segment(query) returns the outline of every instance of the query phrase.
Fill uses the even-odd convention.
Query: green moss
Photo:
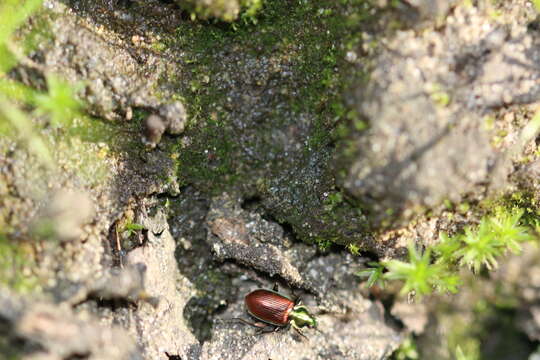
[[[278,90],[283,102],[287,103],[287,110],[267,114],[267,122],[277,126],[291,122],[291,114],[311,113],[314,117],[306,144],[309,152],[328,145],[333,141],[335,124],[348,113],[339,95],[346,83],[344,76],[337,69],[341,64],[347,44],[353,36],[354,20],[358,18],[358,13],[365,13],[366,1],[351,0],[335,4],[278,1],[268,2],[258,16],[257,26],[247,22],[235,26],[207,23],[187,23],[178,28],[175,37],[166,40],[169,47],[180,48],[186,51],[186,61],[188,65],[188,82],[184,77],[179,83],[179,95],[187,104],[190,121],[186,134],[196,141],[180,151],[181,175],[187,182],[197,182],[207,188],[222,188],[256,168],[267,167],[266,163],[257,161],[245,164],[244,154],[238,147],[237,141],[228,141],[237,135],[230,125],[231,120],[227,102],[227,93],[216,84],[227,79],[227,71],[218,55],[222,51],[241,51],[251,56],[264,56],[281,61],[289,61],[295,70],[294,78],[290,81],[283,81]],[[270,128],[261,127],[261,139],[268,137]],[[273,150],[257,148],[261,152]],[[273,146],[269,141],[264,146]]]
[[[217,192],[225,185],[234,184],[238,177],[235,166],[234,152],[237,150],[237,144],[233,141],[234,135],[228,131],[228,129],[221,124],[210,120],[203,126],[197,129],[197,136],[193,137],[194,141],[189,148],[179,150],[180,154],[178,160],[178,170],[182,180],[186,183],[196,182],[203,188],[210,191]],[[216,137],[216,134],[222,134],[222,138]],[[192,127],[191,131],[195,131]]]
[[[26,247],[21,244],[11,241],[4,235],[0,234],[0,284],[8,287],[18,292],[29,292],[36,289],[38,282],[36,277],[31,273],[32,263],[32,258],[29,253],[30,247]]]
[[[359,45],[359,27],[373,16],[366,0],[345,0],[337,2],[312,2],[278,0],[269,2],[258,12],[256,24],[252,21],[238,22],[233,25],[213,22],[184,22],[171,37],[161,40],[171,49],[183,52],[185,65],[181,74],[171,73],[164,75],[163,81],[170,87],[173,81],[177,98],[185,103],[189,116],[189,122],[182,141],[169,149],[173,155],[181,184],[191,184],[202,190],[213,193],[234,192],[242,196],[258,195],[264,202],[264,207],[278,222],[290,224],[298,237],[326,249],[334,243],[351,244],[355,253],[362,245],[361,240],[365,230],[365,216],[360,206],[344,196],[336,187],[331,161],[334,143],[348,133],[347,127],[339,126],[355,113],[345,105],[341,95],[352,79],[365,74],[357,74],[355,67],[345,61],[345,53]]]
[[[516,209],[521,209],[523,213],[521,220],[523,224],[532,228],[538,232],[540,228],[540,206],[538,198],[534,195],[534,193],[528,190],[521,190],[510,193],[506,193],[502,195],[493,196],[481,202],[478,206],[479,211],[486,212],[491,212],[502,213],[515,210]]]
[[[320,251],[325,252],[329,250],[333,243],[332,240],[332,238],[321,236],[317,236],[316,238],[315,236],[314,242],[317,246]]]

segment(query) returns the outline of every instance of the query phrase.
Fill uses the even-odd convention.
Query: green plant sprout
[[[257,24],[257,20],[256,16],[263,6],[263,0],[245,0],[241,2],[241,4],[244,9],[240,16],[244,23],[250,23]]]
[[[45,143],[41,138],[37,137],[33,130],[33,126],[25,113],[16,106],[13,101],[14,96],[18,100],[23,100],[30,97],[30,91],[22,91],[25,87],[15,85],[7,78],[7,74],[13,67],[17,65],[20,52],[12,38],[14,32],[25,22],[27,18],[41,6],[41,0],[31,0],[22,2],[17,0],[0,0],[0,14],[11,14],[8,16],[2,16],[0,23],[0,132],[3,134],[17,133],[22,141],[30,152],[36,154],[41,161],[47,165],[52,165],[51,156]]]
[[[517,255],[521,250],[521,243],[532,241],[536,238],[531,233],[528,227],[522,226],[519,222],[524,213],[524,209],[515,209],[511,211],[499,211],[495,216],[489,217],[484,217],[476,230],[469,227],[465,228],[465,234],[457,235],[454,240],[459,240],[465,245],[455,251],[455,260],[459,260],[461,265],[466,265],[477,274],[484,265],[489,271],[498,267],[497,258],[509,251]]]
[[[540,12],[540,0],[534,0],[532,1],[535,8],[537,12]]]
[[[397,360],[415,360],[419,359],[419,354],[415,343],[413,338],[409,335],[403,342],[393,355],[392,359]]]
[[[401,295],[412,293],[419,296],[428,295],[434,291],[456,293],[460,284],[458,273],[461,267],[466,267],[477,273],[484,267],[491,271],[498,266],[498,258],[509,252],[517,254],[521,251],[523,242],[532,242],[537,238],[528,226],[524,226],[520,222],[525,210],[516,208],[509,210],[497,208],[494,215],[482,218],[478,226],[474,227],[470,226],[466,227],[463,232],[451,236],[441,232],[439,244],[427,247],[422,253],[412,243],[408,248],[408,261],[390,260],[379,263],[368,263],[370,267],[357,273],[361,277],[367,278],[367,287],[377,284],[382,286],[386,280],[399,280],[404,282],[400,292]]]
[[[405,262],[397,260],[390,260],[382,263],[388,271],[383,275],[386,280],[404,280],[404,285],[399,293],[403,295],[413,291],[420,296],[430,294],[434,288],[455,293],[459,284],[459,277],[450,273],[445,265],[440,263],[432,263],[431,258],[432,249],[428,248],[422,253],[417,250],[412,244],[408,247],[409,257],[409,262]]]
[[[367,278],[367,287],[371,287],[374,285],[384,288],[386,284],[385,282],[385,278],[383,277],[383,273],[385,269],[384,265],[377,262],[369,262],[368,264],[370,267],[362,270],[356,273],[356,275],[362,277]]]
[[[18,134],[20,139],[26,146],[29,152],[35,154],[45,166],[51,167],[53,163],[51,155],[47,145],[43,140],[43,139],[35,134],[32,123],[27,117],[25,113],[0,96],[0,133],[4,134],[8,134],[14,129]]]
[[[0,23],[0,134],[8,135],[17,138],[31,154],[35,155],[43,164],[50,168],[54,167],[49,145],[45,138],[38,134],[39,126],[30,118],[37,118],[33,114],[45,117],[53,128],[72,125],[73,119],[78,116],[81,105],[74,94],[78,89],[47,72],[24,55],[22,41],[16,41],[16,32],[25,22],[29,16],[38,11],[42,4],[42,0],[0,0],[0,14],[9,14],[9,16],[2,16]],[[18,82],[8,75],[19,63],[35,68],[46,75],[47,85],[47,92],[41,92]]]
[[[455,354],[456,360],[479,360],[479,358],[478,354],[474,353],[470,353],[464,352],[460,346],[458,345],[456,348]]]
[[[129,237],[134,234],[138,231],[143,230],[145,227],[143,225],[135,223],[130,223],[126,224],[123,230],[123,232],[125,232],[127,236],[128,237]]]
[[[351,243],[347,245],[347,249],[349,250],[351,254],[356,256],[360,255],[360,253],[361,247],[354,243]]]
[[[61,80],[56,76],[48,73],[47,80],[48,93],[40,94],[36,94],[34,103],[37,107],[38,113],[49,115],[52,127],[60,127],[66,125],[71,125],[71,122],[78,113],[81,106],[80,102],[75,98],[74,93],[78,89],[75,89],[69,84]]]
[[[439,234],[439,243],[433,246],[433,249],[436,256],[436,262],[443,264],[452,264],[455,260],[455,255],[457,251],[461,248],[461,241],[458,236],[450,237],[445,233],[443,232]]]
[[[467,266],[476,273],[478,273],[483,265],[487,267],[488,270],[492,270],[497,267],[497,262],[496,258],[503,254],[503,250],[500,245],[500,240],[496,238],[491,230],[487,221],[482,220],[477,230],[467,226],[464,231],[464,235],[461,236],[461,241],[465,244],[456,253],[456,257],[460,259],[460,264]]]
[[[0,3],[0,13],[9,13],[9,16],[2,16],[2,21],[0,24],[0,44],[5,47],[12,35],[26,20],[31,14],[38,10],[43,0],[29,0],[25,1],[15,0],[2,0]]]

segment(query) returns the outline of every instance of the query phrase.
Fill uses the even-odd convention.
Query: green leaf
[[[368,288],[369,288],[376,284],[382,288],[386,285],[383,277],[384,265],[374,262],[370,262],[369,265],[373,267],[358,271],[356,275],[363,278],[367,278],[367,282],[366,284]]]
[[[140,224],[134,223],[130,223],[125,226],[125,230],[135,230],[133,231],[143,230],[144,228],[144,226]]]
[[[23,102],[28,104],[32,104],[36,93],[36,91],[20,83],[8,78],[0,78],[0,94],[8,98],[8,100],[13,100]]]
[[[7,121],[8,124],[17,131],[18,136],[26,143],[28,150],[39,158],[42,162],[44,164],[51,167],[53,166],[53,160],[49,150],[49,148],[42,138],[35,133],[31,120],[27,117],[25,113],[20,110],[15,106],[0,96],[0,121]]]
[[[439,243],[434,246],[433,249],[437,257],[436,263],[452,264],[458,261],[459,259],[456,255],[461,246],[461,241],[459,236],[449,237],[445,232],[441,232],[439,236]]]
[[[1,43],[0,44],[0,75],[6,73],[14,67],[17,63],[17,61],[14,55],[10,52],[5,44]]]
[[[129,223],[125,225],[124,230],[126,233],[127,231],[127,236],[131,236],[133,234],[137,231],[143,230],[145,228],[143,225],[135,223]]]
[[[501,246],[501,241],[492,231],[489,220],[483,218],[477,230],[470,227],[465,228],[465,234],[460,238],[464,244],[463,248],[456,252],[457,255],[461,257],[460,263],[467,266],[476,273],[478,273],[483,265],[492,270],[498,266],[497,257],[501,256],[503,252]]]
[[[489,219],[495,237],[500,239],[501,246],[514,253],[517,254],[522,251],[521,243],[534,240],[535,238],[530,232],[529,228],[519,224],[520,219],[524,213],[524,209],[514,209],[512,212],[504,211],[496,216]]]
[[[419,359],[419,354],[417,350],[416,344],[411,336],[409,336],[404,340],[400,346],[396,351],[393,356],[396,360],[415,360]]]
[[[42,3],[42,0],[0,0],[0,14],[9,14],[9,16],[2,16],[2,20],[0,23],[0,44],[5,44],[16,29],[22,25],[30,15],[39,9]]]
[[[409,253],[409,261],[408,263],[397,260],[391,260],[384,263],[389,272],[384,274],[384,278],[390,280],[400,280],[405,281],[400,293],[403,295],[413,291],[419,296],[431,294],[434,288],[444,291],[456,292],[459,284],[459,279],[456,275],[452,275],[443,264],[431,264],[431,249],[427,249],[422,254],[411,244],[408,249]]]
[[[461,346],[458,345],[455,352],[456,360],[479,360],[479,356],[475,353],[474,352],[468,353],[462,350]]]

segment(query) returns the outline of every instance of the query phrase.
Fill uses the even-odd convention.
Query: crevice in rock
[[[168,358],[170,360],[182,360],[181,356],[176,354],[172,354],[166,353],[165,354]]]
[[[76,353],[69,355],[70,356],[64,358],[64,360],[80,360],[89,359],[91,355],[91,353]]]
[[[255,195],[249,196],[243,199],[242,203],[241,204],[241,208],[244,210],[252,212],[257,212],[261,211],[262,207],[262,198],[260,195],[256,194]]]

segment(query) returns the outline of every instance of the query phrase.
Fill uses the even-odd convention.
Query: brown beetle
[[[291,325],[299,334],[305,337],[299,329],[305,326],[316,328],[317,324],[316,319],[311,315],[306,307],[277,292],[275,286],[275,290],[259,289],[250,292],[245,298],[245,304],[247,311],[250,315],[267,324],[254,323],[238,318],[236,319],[245,323],[259,328],[261,332],[277,331],[281,328]]]

